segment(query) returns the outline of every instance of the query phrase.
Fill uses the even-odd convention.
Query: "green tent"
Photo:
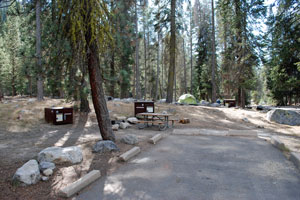
[[[196,98],[192,95],[190,94],[184,94],[182,95],[181,95],[178,101],[179,103],[188,104],[197,104]]]

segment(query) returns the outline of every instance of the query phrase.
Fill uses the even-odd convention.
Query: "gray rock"
[[[249,120],[246,118],[244,118],[241,120],[247,123],[249,123]]]
[[[41,162],[45,162],[43,161],[49,162],[53,162],[57,164],[60,163],[68,163],[73,164],[80,163],[82,160],[83,159],[82,152],[81,148],[76,146],[70,146],[72,147],[67,147],[63,148],[59,147],[49,147],[41,151],[38,155],[38,161]]]
[[[129,117],[127,120],[129,123],[134,124],[139,120],[135,117]]]
[[[299,126],[300,124],[300,110],[290,110],[278,109],[274,109],[276,110],[272,110],[267,113],[267,120],[281,124],[285,124],[293,126]]]
[[[129,98],[125,99],[120,100],[125,103],[132,103],[136,101],[136,100],[132,98]]]
[[[204,100],[201,100],[200,103],[200,105],[207,106],[210,104],[210,103]]]
[[[121,130],[122,129],[127,129],[125,128],[130,127],[130,124],[128,122],[121,122],[120,125]]]
[[[124,116],[117,116],[116,119],[118,121],[125,121],[126,119],[126,117]]]
[[[120,98],[114,98],[113,101],[116,102],[121,101]]]
[[[54,163],[50,162],[41,162],[39,165],[40,170],[43,171],[47,169],[51,169],[54,170],[56,166],[55,165]]]
[[[138,143],[138,138],[134,135],[129,135],[131,134],[127,135],[126,135],[121,138],[121,142],[127,144],[133,145]]]
[[[43,176],[42,175],[41,180],[45,182],[49,180],[49,177],[45,176]]]
[[[166,99],[161,99],[157,102],[160,103],[166,103]]]
[[[114,142],[113,142],[109,140],[102,140],[104,141],[100,141],[96,143],[93,147],[93,152],[100,153],[110,152],[115,151],[119,151],[119,149]]]
[[[47,169],[43,171],[43,174],[46,176],[51,176],[53,174],[53,170],[51,169]]]
[[[119,124],[115,124],[113,125],[112,126],[112,130],[114,131],[118,131],[119,127]]]
[[[222,106],[218,103],[213,103],[209,105],[212,107],[218,107]]]
[[[41,177],[38,162],[35,160],[29,160],[29,161],[22,166],[23,167],[18,168],[16,172],[13,177],[13,182],[16,183],[20,183],[23,185],[30,185],[35,184],[39,181]]]

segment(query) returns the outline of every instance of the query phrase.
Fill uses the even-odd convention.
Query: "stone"
[[[101,174],[99,170],[93,170],[81,178],[67,186],[63,188],[59,191],[59,195],[63,197],[70,197],[84,188],[96,180],[101,177]]]
[[[113,105],[116,107],[120,107],[120,104],[114,103]]]
[[[245,122],[248,123],[249,123],[249,122],[248,118],[244,118],[241,120]]]
[[[127,129],[125,128],[130,127],[130,124],[128,122],[121,122],[120,125],[121,130],[122,129]]]
[[[121,142],[127,144],[133,145],[138,143],[138,138],[134,135],[129,134],[127,135],[126,135],[121,138]]]
[[[49,180],[49,177],[45,176],[43,176],[42,175],[41,180],[45,182]]]
[[[39,181],[41,177],[38,162],[35,160],[29,160],[29,161],[25,163],[22,167],[18,168],[16,172],[13,177],[13,182],[16,183],[20,183],[23,185],[30,185],[35,184]]]
[[[43,174],[46,176],[51,176],[53,174],[53,170],[51,169],[47,169],[43,171]]]
[[[149,139],[149,142],[153,144],[156,144],[161,138],[162,140],[162,135],[160,134],[156,134],[156,135]]]
[[[290,160],[294,163],[296,167],[300,170],[300,153],[298,152],[292,152],[290,158]]]
[[[218,107],[222,106],[218,103],[213,103],[209,105],[212,107]]]
[[[140,153],[141,151],[139,147],[133,147],[133,148],[126,152],[120,156],[120,160],[125,161],[127,161],[134,156]]]
[[[122,100],[119,98],[114,98],[113,101],[116,102],[117,102]]]
[[[207,106],[210,104],[210,103],[204,100],[201,100],[200,103],[200,105]]]
[[[138,119],[135,117],[131,117],[127,118],[127,121],[132,124],[133,124],[137,123]]]
[[[40,162],[39,164],[39,168],[42,172],[43,171],[47,169],[51,169],[54,170],[56,167],[54,163],[50,162]]]
[[[93,147],[93,152],[100,153],[110,152],[115,151],[119,151],[119,149],[116,144],[112,141],[108,140],[104,140],[97,142]]]
[[[43,161],[49,162],[53,162],[57,164],[62,163],[76,164],[81,162],[83,159],[82,151],[80,147],[74,146],[70,146],[72,147],[64,147],[66,148],[58,147],[49,147],[41,151],[38,155],[38,161],[41,162],[45,162]]]
[[[116,116],[116,120],[119,121],[125,121],[126,119],[126,117],[124,116]]]
[[[267,113],[267,120],[281,124],[285,124],[293,126],[299,126],[300,124],[300,110],[292,110],[278,109],[274,109],[276,110],[272,110]]]
[[[113,124],[112,127],[113,132],[114,131],[118,131],[119,127],[119,124]]]
[[[166,99],[161,99],[157,102],[160,103],[166,103]]]
[[[286,149],[285,144],[276,136],[272,136],[271,139],[271,144],[277,148],[281,150],[282,150]]]

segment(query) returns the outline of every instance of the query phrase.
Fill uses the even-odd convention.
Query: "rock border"
[[[162,139],[162,135],[160,134],[156,134],[156,135],[149,139],[149,142],[153,144],[155,144],[160,140]]]
[[[124,153],[120,156],[120,160],[126,162],[124,161],[128,161],[128,160],[141,152],[140,147],[134,147],[128,151]]]
[[[68,198],[70,197],[84,188],[101,177],[101,174],[99,170],[93,170],[87,174],[76,181],[61,189],[60,188],[59,195],[59,196]]]
[[[296,167],[300,170],[300,153],[294,152],[292,152],[290,158],[290,160],[294,163]]]

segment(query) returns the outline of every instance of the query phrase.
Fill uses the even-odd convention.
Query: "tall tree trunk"
[[[91,36],[89,32],[85,35],[87,44],[91,44],[87,47],[87,58],[89,75],[92,97],[93,103],[97,118],[98,124],[100,131],[103,140],[115,140],[115,137],[113,131],[112,132],[111,122],[108,111],[105,97],[102,84],[103,82],[100,72],[99,63],[100,65],[99,58],[99,53],[97,45],[95,44],[96,40],[91,43]],[[92,27],[87,27],[90,28]]]
[[[39,101],[43,100],[44,93],[43,90],[43,83],[42,70],[41,51],[41,0],[36,0],[36,48],[37,66],[37,100]]]
[[[183,58],[184,72],[184,92],[186,95],[187,91],[187,76],[186,73],[187,75],[186,66],[186,62],[185,47],[185,42],[183,37]]]
[[[158,42],[157,57],[157,68],[156,72],[157,70],[156,77],[156,82],[154,94],[154,100],[157,100],[158,98],[159,81],[160,67],[159,69],[160,59],[160,31],[158,31]]]
[[[191,72],[190,70],[191,75],[190,86],[190,94],[193,94],[193,48],[192,50],[193,46],[192,39],[193,35],[192,32],[192,9],[191,7],[190,14],[190,68]],[[191,3],[191,1],[188,2]]]
[[[136,99],[140,99],[141,98],[141,94],[140,79],[140,75],[139,58],[139,40],[138,25],[138,21],[137,4],[137,0],[135,2],[135,16],[136,32],[136,42],[135,40],[136,46],[136,50],[135,48],[136,54],[136,66],[135,71],[136,71],[135,75],[136,75],[135,81],[136,95]]]
[[[16,81],[15,66],[15,57],[13,56],[12,59],[12,71],[11,82],[12,92],[12,96],[15,96],[16,94],[16,86],[15,79]],[[13,55],[14,55],[15,54],[11,54]]]
[[[212,89],[212,102],[215,102],[216,100],[216,90],[215,75],[216,61],[216,57],[215,40],[215,30],[214,13],[214,0],[211,0],[212,17],[212,67],[211,71]]]
[[[175,66],[176,62],[175,58],[176,48],[176,26],[175,22],[176,18],[175,17],[176,0],[171,0],[171,30],[170,49],[170,62],[168,78],[167,98],[166,101],[168,103],[172,103],[173,99],[173,90],[174,82]]]
[[[115,141],[115,136],[112,130],[111,123],[104,94],[103,87],[103,82],[100,70],[99,52],[96,39],[92,40],[92,25],[86,22],[86,27],[87,31],[85,35],[86,45],[86,52],[88,69],[91,89],[92,99],[100,131],[103,140],[110,140]],[[83,14],[87,22],[89,22],[90,14],[90,8],[84,12],[88,14]]]

